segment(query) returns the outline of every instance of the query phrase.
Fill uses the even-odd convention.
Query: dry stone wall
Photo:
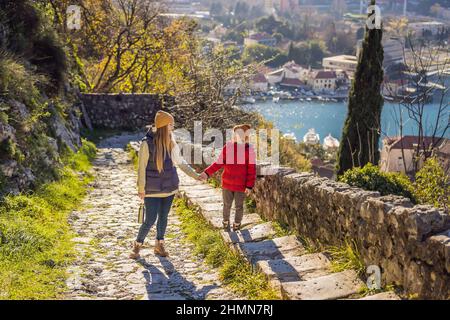
[[[258,170],[262,176],[257,180],[252,197],[256,200],[257,211],[267,219],[274,220],[284,223],[302,235],[319,241],[321,245],[344,245],[346,240],[354,241],[366,265],[376,265],[381,268],[383,285],[395,284],[404,288],[407,293],[416,294],[422,298],[431,298],[450,299],[450,215],[430,206],[414,205],[408,199],[396,196],[382,196],[377,192],[367,191],[324,178],[320,178],[308,173],[296,173],[286,168],[273,175],[264,175],[264,167]]]
[[[154,117],[157,111],[173,104],[173,97],[154,94],[82,94],[81,99],[93,127],[109,129],[134,130],[140,130],[153,123]]]

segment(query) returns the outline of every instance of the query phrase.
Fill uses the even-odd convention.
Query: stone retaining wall
[[[404,288],[407,293],[418,294],[420,298],[450,299],[450,216],[430,206],[414,206],[408,199],[395,196],[380,196],[378,192],[366,191],[324,178],[320,178],[308,173],[295,173],[287,167],[274,175],[264,175],[265,168],[260,168],[261,177],[257,180],[252,196],[256,200],[257,211],[267,219],[281,222],[296,230],[299,234],[319,241],[321,245],[343,245],[347,239],[354,240],[366,266],[377,265],[381,268],[383,285],[395,284]]]
[[[93,127],[110,129],[133,130],[139,130],[152,123],[156,112],[165,107],[173,105],[173,97],[150,94],[82,94],[81,99],[84,105]]]

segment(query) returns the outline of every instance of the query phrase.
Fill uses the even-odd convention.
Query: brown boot
[[[167,257],[168,255],[164,247],[164,240],[155,240],[155,244],[154,253],[162,257]]]
[[[143,244],[135,241],[133,244],[133,247],[132,252],[129,257],[132,259],[136,259],[140,258],[140,254],[139,253],[141,249]]]

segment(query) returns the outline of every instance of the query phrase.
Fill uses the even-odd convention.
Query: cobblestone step
[[[232,244],[261,241],[275,236],[276,232],[271,222],[264,223],[251,226],[248,228],[244,228],[235,232],[233,231],[226,231],[222,230],[221,235],[225,242],[231,244]]]
[[[291,300],[329,300],[342,299],[359,293],[364,284],[358,277],[355,271],[351,270],[346,270],[338,273],[334,273],[304,281],[282,282],[281,285],[281,290],[283,298]]]
[[[237,247],[240,252],[252,263],[255,264],[259,261],[279,259],[283,259],[285,258],[299,256],[305,253],[305,249],[297,239],[295,236],[287,236],[264,241],[251,243],[239,243]]]

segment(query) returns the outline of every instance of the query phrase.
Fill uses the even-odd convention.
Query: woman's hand
[[[141,200],[144,200],[145,198],[145,192],[139,192],[138,195]]]
[[[248,188],[245,189],[245,194],[246,196],[250,196],[252,190]]]

